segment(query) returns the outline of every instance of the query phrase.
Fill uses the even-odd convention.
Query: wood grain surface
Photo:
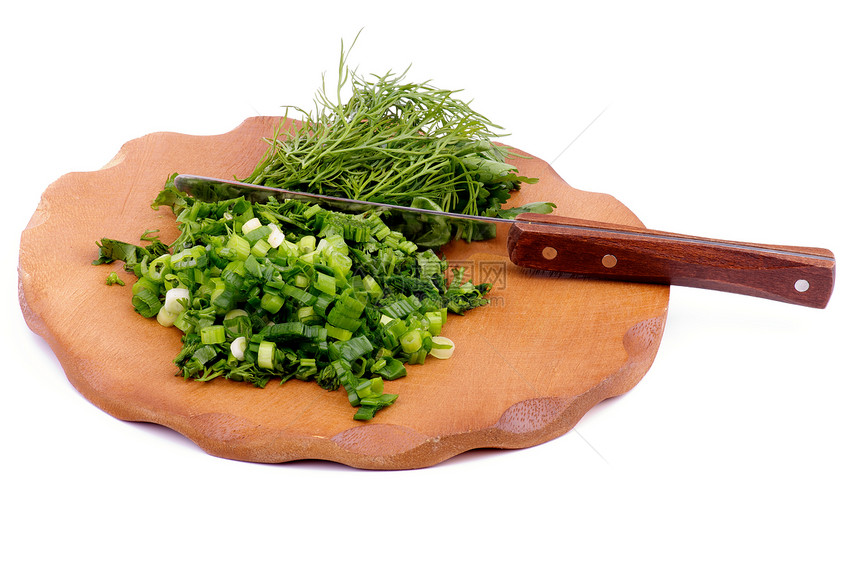
[[[247,461],[275,463],[306,459],[327,460],[365,469],[405,469],[426,467],[475,448],[519,448],[539,444],[568,432],[596,403],[632,389],[647,372],[658,350],[668,308],[669,290],[667,286],[590,280],[517,267],[498,253],[497,244],[453,244],[444,251],[451,263],[465,266],[476,280],[494,282],[489,304],[462,317],[450,316],[443,332],[457,344],[453,359],[409,367],[408,376],[391,384],[389,391],[400,394],[399,401],[369,422],[355,422],[343,391],[327,392],[312,384],[294,380],[262,389],[221,379],[203,383],[178,378],[172,360],[180,348],[180,332],[139,316],[131,308],[131,287],[105,286],[106,274],[121,267],[90,265],[97,256],[96,241],[106,237],[137,243],[142,231],[158,229],[167,243],[177,234],[169,209],[152,210],[150,204],[169,175],[177,171],[230,179],[251,172],[279,117],[253,117],[226,134],[210,136],[157,132],[126,143],[114,159],[98,171],[69,173],[47,188],[21,239],[19,266],[19,301],[28,326],[49,343],[74,387],[94,405],[122,420],[158,423],[185,435],[211,455]],[[637,217],[612,196],[571,189],[544,161],[527,155],[511,161],[525,174],[541,179],[518,193],[511,204],[545,200],[556,202],[559,215],[640,227]]]

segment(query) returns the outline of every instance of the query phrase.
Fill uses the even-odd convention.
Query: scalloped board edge
[[[63,345],[43,318],[35,284],[23,254],[33,233],[49,216],[49,207],[42,199],[21,237],[22,257],[18,267],[20,305],[28,327],[47,342],[58,358],[70,382],[85,398],[104,411],[121,420],[153,423],[165,426],[187,437],[207,453],[224,458],[263,463],[280,463],[306,459],[327,460],[362,469],[410,469],[430,466],[470,450],[484,448],[515,449],[538,445],[567,433],[597,403],[629,391],[640,381],[654,361],[665,326],[669,287],[664,287],[666,304],[661,312],[635,324],[624,334],[623,343],[628,358],[621,367],[586,391],[573,397],[540,397],[517,402],[505,410],[495,424],[478,431],[469,431],[439,436],[427,435],[403,426],[383,423],[373,423],[345,429],[331,437],[285,435],[275,429],[266,429],[230,413],[182,414],[131,404],[100,388],[97,382],[83,380],[89,372]],[[232,161],[219,144],[249,132],[258,133],[270,128],[279,117],[255,117],[246,120],[235,129],[222,135],[195,136],[172,133],[155,133],[128,142],[103,169],[90,173],[71,173],[60,178],[45,191],[45,195],[76,177],[93,175],[124,166],[128,157],[138,152],[154,137],[179,137],[203,141],[219,155],[214,162]],[[625,212],[627,223],[639,223],[632,213],[608,195],[591,194],[612,203],[607,207]]]

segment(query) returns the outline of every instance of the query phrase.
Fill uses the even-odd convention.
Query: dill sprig
[[[290,106],[269,142],[269,147],[246,182],[319,194],[409,206],[417,199],[442,211],[494,216],[504,215],[501,206],[523,182],[534,183],[535,179],[519,176],[515,167],[505,162],[511,150],[492,141],[502,136],[501,128],[457,98],[458,91],[436,88],[428,82],[417,83],[406,80],[406,71],[400,74],[390,72],[365,79],[346,66],[349,53],[342,44],[335,95],[331,97],[326,93],[325,80],[315,96],[313,113]],[[286,121],[290,108],[298,111],[303,118],[295,122]]]

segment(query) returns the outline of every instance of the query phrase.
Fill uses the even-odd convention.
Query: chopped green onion
[[[337,294],[337,289],[336,280],[334,277],[321,272],[317,272],[314,285],[319,291],[327,294],[333,296]]]
[[[328,266],[332,268],[337,276],[344,278],[352,267],[352,260],[347,255],[337,251],[331,251],[327,257],[328,259]]]
[[[306,275],[302,274],[298,274],[295,278],[294,283],[297,288],[304,289],[310,285],[310,279]]]
[[[278,249],[285,254],[288,258],[292,258],[300,256],[300,251],[298,245],[288,240],[283,240]]]
[[[106,279],[106,285],[112,285],[117,284],[121,286],[125,285],[124,281],[119,278],[116,272],[111,272]]]
[[[209,204],[185,196],[176,212],[181,234],[171,250],[156,240],[150,251],[116,242],[111,251],[139,256],[126,267],[139,277],[131,288],[133,309],[181,332],[183,346],[175,362],[183,378],[205,381],[221,376],[263,387],[271,378],[311,380],[330,391],[342,388],[356,418],[367,420],[398,398],[385,392],[387,382],[407,376],[407,366],[424,363],[427,354],[447,359],[454,344],[439,336],[450,309],[460,313],[485,303],[483,295],[490,288],[465,281],[456,269],[450,284],[443,279],[448,265],[430,249],[419,253],[399,229],[391,229],[377,216],[344,214],[292,201],[252,203],[240,197]],[[109,262],[111,255],[100,246],[101,263]]]
[[[201,330],[201,340],[204,345],[218,344],[226,341],[226,333],[223,325],[211,325],[202,329]]]
[[[160,284],[147,278],[146,276],[141,276],[132,286],[132,294],[135,295],[142,289],[146,289],[158,295],[160,291]]]
[[[247,338],[243,336],[235,338],[230,345],[230,349],[232,356],[241,361],[245,359],[245,351],[247,348]]]
[[[271,232],[267,238],[269,245],[273,248],[278,248],[283,243],[285,239],[285,235],[277,225],[271,222],[268,226],[270,228]]]
[[[344,341],[349,340],[352,336],[352,332],[348,331],[350,330],[343,329],[327,323],[325,327],[327,332],[327,335],[335,339]]]
[[[361,326],[362,322],[360,319],[348,317],[340,312],[333,309],[327,317],[327,321],[329,325],[335,328],[344,330],[353,333]]]
[[[158,296],[148,289],[143,289],[133,295],[132,300],[133,305],[136,311],[143,316],[148,318],[156,316],[162,306]]]
[[[402,362],[390,356],[386,356],[380,359],[383,365],[374,371],[386,380],[394,380],[406,376],[407,374],[406,368]]]
[[[372,379],[366,379],[357,385],[355,389],[357,395],[361,398],[368,398],[373,395],[372,384],[373,386]]]
[[[432,356],[439,359],[447,359],[451,357],[454,351],[454,342],[448,338],[440,336],[432,336],[432,349],[428,352]]]
[[[179,315],[179,313],[170,312],[166,306],[162,306],[156,316],[157,322],[163,326],[170,327],[174,325]]]
[[[270,313],[277,313],[283,306],[285,302],[285,297],[276,294],[265,293],[261,300],[261,307]]]
[[[250,251],[250,254],[254,256],[259,258],[263,258],[271,247],[271,246],[266,239],[260,239],[255,242]]]
[[[260,240],[266,240],[272,231],[270,227],[266,226],[257,226],[257,227],[247,232],[243,232],[243,236],[246,241],[253,244]]]
[[[162,281],[166,272],[170,269],[170,261],[172,256],[169,254],[163,254],[148,264],[147,276],[151,281],[158,282]]]
[[[367,275],[363,278],[362,282],[365,289],[373,300],[378,300],[383,294],[383,290],[375,279],[371,275]]]
[[[190,294],[187,288],[179,287],[175,287],[167,290],[164,304],[165,310],[171,313],[177,314],[185,310],[190,302]]]
[[[227,333],[232,336],[240,336],[246,331],[250,332],[251,328],[250,319],[247,312],[243,309],[233,309],[224,314],[223,321]]]
[[[421,349],[422,345],[422,341],[419,330],[411,330],[399,338],[401,346],[406,353],[414,353]]]
[[[258,279],[262,277],[262,273],[263,269],[260,263],[255,256],[247,255],[244,259],[244,264],[243,264],[245,271],[253,277]]]
[[[226,243],[226,246],[228,253],[230,259],[236,259],[245,260],[250,254],[251,246],[249,242],[238,234],[234,233],[229,238]]]
[[[329,347],[329,353],[334,360],[341,359],[350,362],[360,357],[370,353],[374,348],[367,336],[362,335],[353,337],[349,339],[332,343]]]
[[[304,219],[308,220],[313,217],[323,209],[317,204],[314,204],[305,211],[303,215]]]
[[[203,260],[206,255],[206,250],[202,245],[198,245],[191,248],[185,249],[175,254],[170,257],[170,267],[176,270],[192,268],[203,264]]]
[[[312,321],[317,321],[318,317],[312,306],[304,306],[297,309],[296,315],[300,322],[304,323]]]
[[[296,377],[305,380],[309,379],[318,373],[318,369],[316,360],[312,358],[301,358],[299,361],[299,365],[296,372]]]
[[[341,295],[337,300],[335,306],[332,310],[337,312],[346,317],[356,319],[360,317],[364,310],[365,304],[356,298],[348,295]]]
[[[306,254],[314,252],[316,245],[316,238],[312,235],[306,235],[299,240],[298,245],[299,250],[302,254]]]
[[[186,310],[177,316],[174,322],[174,326],[185,333],[191,332],[195,327],[195,320]]]
[[[298,302],[302,306],[311,306],[316,302],[316,298],[311,294],[293,285],[285,284],[280,291],[284,295]]]
[[[255,217],[248,220],[242,225],[241,230],[244,236],[250,232],[262,226],[261,221]]]
[[[275,356],[276,346],[274,342],[268,341],[262,341],[259,345],[257,359],[257,363],[261,368],[272,369],[275,367]]]
[[[441,311],[433,311],[425,313],[425,315],[428,320],[429,325],[428,329],[431,335],[438,335],[441,331],[443,324],[443,317]]]

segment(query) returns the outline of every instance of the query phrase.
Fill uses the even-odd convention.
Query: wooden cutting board
[[[457,344],[454,357],[445,361],[429,359],[425,365],[409,367],[408,376],[391,384],[388,391],[400,394],[397,403],[369,422],[355,422],[343,391],[326,392],[314,384],[294,380],[262,389],[222,379],[201,383],[178,378],[172,361],[180,347],[180,333],[135,314],[130,302],[133,277],[123,272],[120,264],[93,267],[99,239],[106,237],[137,243],[143,231],[157,229],[167,244],[177,235],[173,216],[166,207],[156,211],[149,206],[170,173],[183,172],[226,178],[248,175],[263,152],[279,117],[253,117],[230,132],[212,137],[159,132],[128,142],[102,170],[67,174],[48,187],[21,238],[19,266],[19,301],[28,326],[48,342],[75,388],[92,403],[120,420],[160,423],[188,437],[211,455],[247,461],[273,463],[305,459],[328,460],[364,469],[404,469],[430,466],[468,450],[479,448],[520,448],[539,444],[568,432],[594,404],[634,388],[653,362],[663,333],[669,298],[667,286],[591,281],[520,269],[480,244],[447,248],[449,262],[464,266],[477,282],[494,282],[489,305],[449,319],[443,332]],[[541,179],[517,193],[510,204],[548,200],[556,203],[559,215],[640,226],[638,218],[614,197],[572,189],[543,160],[528,156],[512,160],[523,174]],[[117,270],[127,286],[106,286],[108,272]]]

